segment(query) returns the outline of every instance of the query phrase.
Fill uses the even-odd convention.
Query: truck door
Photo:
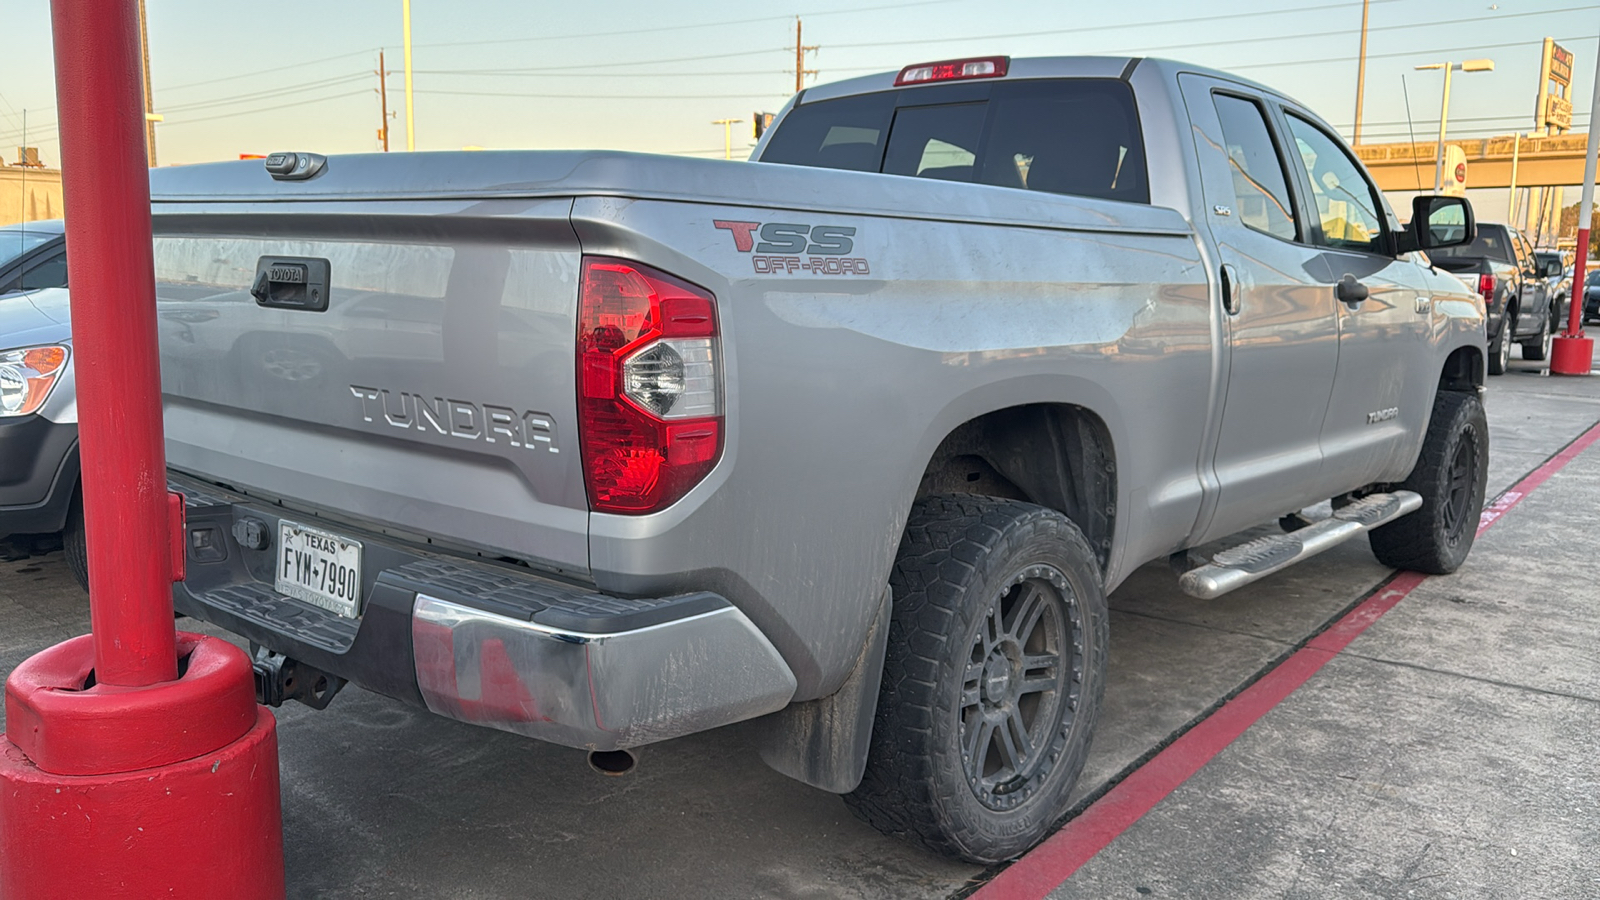
[[[1214,239],[1218,310],[1224,346],[1225,398],[1212,464],[1218,488],[1215,505],[1198,522],[1199,540],[1222,536],[1301,507],[1316,493],[1322,467],[1320,435],[1336,370],[1338,347],[1335,302],[1327,287],[1319,250],[1308,243],[1309,233],[1294,192],[1285,147],[1264,98],[1238,85],[1187,73],[1179,78],[1198,156],[1204,202],[1199,212]]]
[[[1390,250],[1396,225],[1380,194],[1340,140],[1302,111],[1280,106],[1307,212],[1309,240],[1321,250],[1324,289],[1333,297],[1338,319],[1338,366],[1321,438],[1325,472],[1339,481],[1327,489],[1340,492],[1375,481],[1399,480],[1407,474],[1429,417],[1439,373],[1431,370],[1428,346],[1432,308],[1424,274],[1410,254],[1397,258]]]
[[[1516,336],[1525,337],[1540,334],[1540,316],[1548,316],[1548,285],[1538,270],[1537,258],[1525,236],[1512,229],[1515,264],[1519,272],[1519,298]]]

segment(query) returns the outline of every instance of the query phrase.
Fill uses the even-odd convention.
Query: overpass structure
[[[1445,144],[1459,146],[1465,152],[1468,188],[1509,188],[1512,184],[1513,161],[1515,156],[1515,183],[1517,187],[1575,186],[1582,184],[1587,133],[1569,133],[1545,136],[1506,135],[1477,139],[1448,139]],[[1412,143],[1361,144],[1353,148],[1382,190],[1395,192],[1432,191],[1436,153],[1436,142]]]

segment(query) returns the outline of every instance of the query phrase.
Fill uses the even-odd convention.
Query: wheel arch
[[[1465,345],[1454,348],[1447,356],[1442,368],[1438,384],[1438,391],[1480,391],[1485,384],[1486,370],[1486,355],[1483,348],[1473,345]]]
[[[1078,527],[1095,553],[1103,574],[1109,568],[1114,540],[1118,497],[1115,447],[1110,428],[1103,417],[1085,406],[1061,402],[1037,402],[995,409],[969,418],[950,430],[934,449],[921,475],[914,499],[940,493],[967,493],[1027,501],[1061,512]]]

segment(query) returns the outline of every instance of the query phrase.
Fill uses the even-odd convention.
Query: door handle
[[[1359,282],[1352,274],[1346,273],[1336,285],[1336,295],[1337,299],[1349,305],[1353,308],[1369,298],[1369,291],[1367,287]]]
[[[1237,271],[1232,264],[1222,264],[1221,269],[1221,287],[1224,305],[1226,312],[1231,315],[1237,315],[1241,309],[1242,287],[1239,280]]]
[[[1428,296],[1418,296],[1415,301],[1415,310],[1418,315],[1426,315],[1430,313],[1431,309],[1432,298]]]

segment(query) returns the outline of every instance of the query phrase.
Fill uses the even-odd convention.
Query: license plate
[[[345,617],[356,618],[360,612],[362,543],[341,536],[293,522],[280,521],[275,588],[278,592]]]

